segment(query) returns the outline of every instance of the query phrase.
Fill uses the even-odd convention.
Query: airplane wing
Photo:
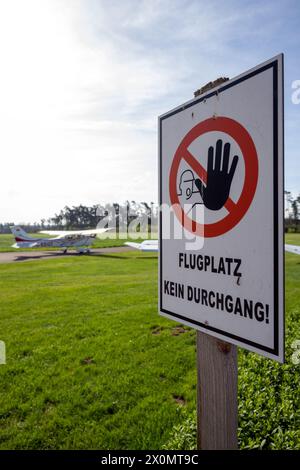
[[[85,236],[94,235],[98,235],[106,232],[110,229],[106,228],[102,228],[104,229],[93,229],[69,231],[65,230],[51,230],[39,231],[39,233],[56,236],[59,237],[69,235],[81,235]]]
[[[141,243],[130,242],[126,242],[125,245],[136,249],[139,250],[141,249]]]
[[[296,254],[300,255],[300,246],[294,245],[285,244],[285,251],[286,251]]]
[[[38,246],[39,245],[35,242],[18,242],[14,244],[11,246],[14,248],[33,248]]]
[[[128,246],[129,246],[138,250],[146,252],[157,252],[158,250],[158,240],[146,240],[141,243],[131,242],[126,242],[125,245]]]

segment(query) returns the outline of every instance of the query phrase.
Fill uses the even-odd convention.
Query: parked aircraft
[[[126,242],[125,245],[136,249],[141,251],[152,252],[157,252],[158,250],[158,240],[146,240],[141,243],[131,242]]]
[[[90,252],[89,248],[97,235],[105,232],[109,229],[76,230],[78,231],[62,231],[50,230],[40,231],[39,233],[51,235],[54,237],[50,238],[37,238],[29,236],[20,226],[11,226],[11,230],[15,238],[16,243],[11,247],[18,248],[48,248],[52,247],[61,248],[65,254],[69,248],[75,249],[80,253],[88,253]]]
[[[141,251],[158,251],[158,240],[146,240],[141,243],[130,242],[126,242],[125,245],[129,246]],[[300,246],[294,245],[285,244],[285,251],[300,255]]]
[[[285,246],[285,251],[292,252],[290,253],[299,254],[300,256],[300,246],[295,245],[291,245],[287,244]]]

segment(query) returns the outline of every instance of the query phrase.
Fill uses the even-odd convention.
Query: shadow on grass
[[[19,261],[36,260],[48,258],[64,257],[68,256],[72,256],[76,255],[77,257],[77,253],[65,253],[67,254],[54,252],[52,253],[48,253],[30,256],[31,255],[21,256],[17,256],[14,261],[21,262]]]
[[[54,251],[37,253],[33,254],[29,253],[25,255],[20,255],[15,257],[13,261],[18,262],[33,260],[37,260],[53,258],[68,257],[92,257],[109,258],[119,260],[139,259],[146,260],[150,260],[157,259],[157,255],[149,256],[126,256],[126,251],[120,250],[122,253],[122,255],[118,254],[118,251],[109,253],[105,253],[105,247],[102,252],[95,252],[91,251],[89,254],[84,253],[68,252],[66,253]]]
[[[120,260],[121,259],[130,259],[130,257],[122,256],[113,254],[99,253],[91,253],[87,256],[91,257],[95,257],[106,258],[116,259]]]
[[[90,253],[90,255],[88,256],[97,257],[110,258],[115,259],[130,260],[134,259],[135,260],[141,259],[146,260],[150,260],[157,259],[157,256],[128,256],[124,255],[122,256],[114,254],[98,253]]]

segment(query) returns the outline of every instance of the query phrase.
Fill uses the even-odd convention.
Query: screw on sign
[[[203,234],[206,238],[219,236],[230,230],[240,222],[249,208],[254,197],[258,179],[258,161],[257,152],[253,141],[247,130],[238,122],[227,117],[217,117],[204,120],[191,129],[181,142],[175,153],[171,168],[169,177],[170,199],[177,217],[187,230],[200,236]],[[213,223],[203,225],[189,217],[180,205],[177,192],[177,178],[180,164],[183,158],[199,177],[194,180],[206,208],[215,211],[219,210],[224,206],[229,213],[220,220]],[[216,141],[215,149],[211,145],[208,149],[208,164],[207,171],[188,149],[195,139],[211,131],[218,131],[226,134],[236,141],[241,150],[245,165],[245,175],[243,187],[238,201],[234,203],[229,195],[232,182],[240,157],[235,154],[230,165],[230,142],[225,142],[224,147],[221,138]]]

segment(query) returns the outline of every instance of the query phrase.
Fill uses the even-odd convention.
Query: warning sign
[[[161,215],[160,232],[160,313],[220,338],[283,362],[283,133],[283,57],[280,55],[228,82],[159,117],[160,142],[159,169]],[[177,228],[181,227],[181,237]]]

